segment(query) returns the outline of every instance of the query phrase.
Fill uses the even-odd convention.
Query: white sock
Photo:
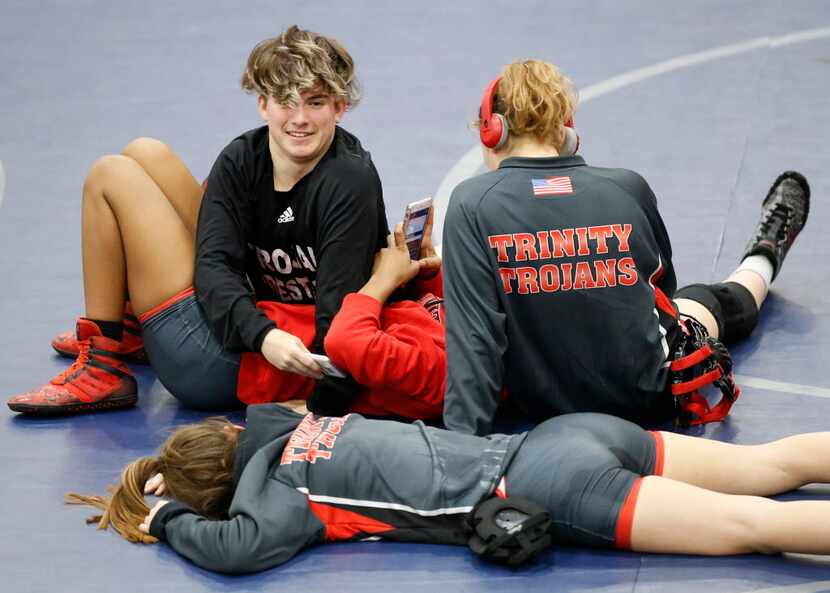
[[[754,272],[760,276],[764,281],[768,289],[772,281],[773,271],[773,266],[767,257],[760,255],[751,255],[744,259],[735,271],[736,272],[747,270]]]

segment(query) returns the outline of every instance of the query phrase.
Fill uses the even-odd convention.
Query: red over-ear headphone
[[[479,129],[481,142],[488,148],[495,149],[502,147],[506,142],[509,135],[508,123],[503,115],[493,113],[496,89],[502,77],[498,77],[490,82],[484,92],[480,110],[480,124]]]
[[[479,129],[481,142],[487,147],[493,149],[501,148],[506,142],[509,136],[509,127],[506,119],[502,114],[494,113],[494,106],[496,91],[502,77],[498,77],[489,83],[483,94],[480,112],[480,122]],[[560,156],[570,156],[576,153],[580,144],[580,139],[573,127],[573,118],[571,117],[565,124],[565,138]]]

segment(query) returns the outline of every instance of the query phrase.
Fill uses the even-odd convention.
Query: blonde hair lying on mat
[[[214,417],[197,424],[183,426],[175,430],[163,444],[157,457],[142,457],[125,466],[117,485],[108,487],[110,497],[69,493],[65,497],[66,504],[89,505],[103,510],[103,514],[90,517],[86,523],[97,523],[98,529],[105,529],[110,525],[128,541],[136,543],[155,543],[157,539],[139,531],[138,526],[150,511],[143,494],[146,481],[160,472],[164,477],[165,495],[185,504],[201,515],[214,519],[226,518],[233,494],[233,472],[236,448],[236,432],[225,427],[234,427],[226,418]]]
[[[354,62],[347,50],[335,39],[301,29],[294,25],[285,30],[280,36],[262,41],[252,51],[241,79],[241,86],[247,92],[274,98],[278,103],[294,105],[299,104],[301,91],[314,89],[321,86],[328,93],[345,102],[352,108],[360,101],[360,89],[354,73]]]

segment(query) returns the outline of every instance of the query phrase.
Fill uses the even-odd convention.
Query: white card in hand
[[[346,374],[344,373],[332,363],[328,357],[324,355],[314,354],[309,354],[319,365],[325,375],[341,378],[345,378]]]

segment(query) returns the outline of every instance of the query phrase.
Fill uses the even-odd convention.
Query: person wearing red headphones
[[[761,219],[737,270],[724,282],[710,285],[696,284],[677,290],[670,240],[648,183],[634,171],[590,166],[574,153],[580,142],[572,126],[577,97],[572,84],[555,66],[535,59],[512,63],[485,89],[478,121],[485,165],[492,171],[459,183],[451,196],[445,220],[443,242],[448,377],[445,396],[444,420],[447,428],[475,434],[489,434],[503,388],[521,412],[536,420],[570,412],[604,412],[644,423],[673,419],[693,424],[723,419],[739,392],[732,381],[730,356],[719,340],[730,342],[750,335],[770,284],[808,216],[810,191],[806,179],[797,172],[785,172],[776,179],[763,202]],[[720,403],[712,408],[698,389],[714,382],[724,393]]]

